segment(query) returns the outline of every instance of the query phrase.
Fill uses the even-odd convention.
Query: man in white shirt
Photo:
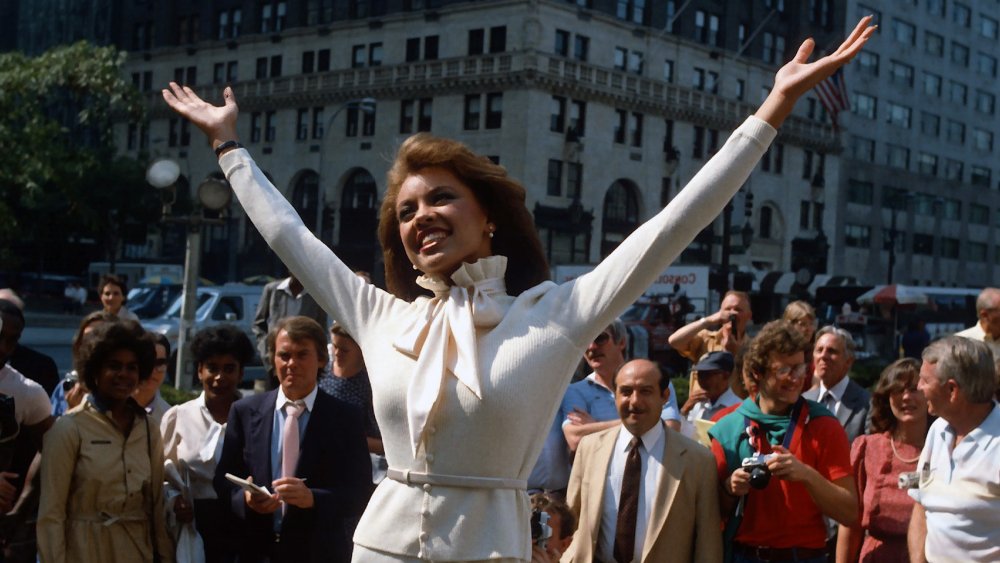
[[[707,354],[693,367],[700,389],[692,393],[681,409],[682,414],[686,415],[688,421],[692,423],[696,420],[708,420],[721,410],[740,402],[740,398],[731,390],[730,383],[734,366],[734,358],[732,354],[726,351],[715,351]]]
[[[870,408],[870,393],[848,377],[855,358],[855,344],[849,332],[835,326],[825,326],[817,332],[813,353],[814,375],[820,382],[819,386],[803,394],[805,398],[822,404],[834,414],[844,428],[850,443],[866,431]]]
[[[923,353],[918,388],[927,398],[929,413],[939,417],[931,426],[917,466],[919,486],[908,491],[915,502],[908,534],[910,560],[915,563],[930,561],[1000,561],[1000,411],[993,399],[996,386],[996,370],[992,355],[984,342],[953,336],[932,343]]]
[[[620,417],[620,425],[585,437],[581,441],[570,478],[568,504],[580,522],[569,549],[562,558],[562,562],[585,562],[722,561],[723,554],[714,458],[707,449],[665,426],[659,415],[668,398],[667,377],[649,360],[634,360],[622,366],[615,378],[615,398]]]
[[[978,320],[977,324],[967,329],[957,333],[957,336],[974,339],[985,343],[991,350],[995,358],[1000,358],[1000,289],[989,287],[983,289],[977,298],[976,309]]]
[[[291,316],[303,316],[311,318],[324,327],[328,326],[326,314],[293,274],[287,278],[270,283],[264,286],[255,316],[253,326],[253,330],[257,343],[258,352],[265,365],[269,364],[267,357],[266,338],[269,332],[281,319]]]

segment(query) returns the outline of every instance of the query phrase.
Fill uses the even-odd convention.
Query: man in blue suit
[[[327,362],[324,328],[308,317],[288,317],[275,326],[267,337],[267,345],[280,385],[277,389],[237,401],[230,412],[223,449],[214,484],[220,498],[229,498],[233,512],[241,522],[238,541],[240,562],[290,563],[350,560],[351,541],[344,532],[345,522],[356,519],[363,511],[372,490],[369,458],[365,438],[363,413],[356,407],[317,390],[318,375]],[[249,493],[225,478],[227,472],[267,487],[271,494]]]

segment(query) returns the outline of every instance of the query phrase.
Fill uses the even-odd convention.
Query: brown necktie
[[[633,437],[623,473],[622,487],[619,501],[617,522],[613,555],[617,563],[627,563],[633,560],[634,553],[638,506],[641,478],[641,460],[639,450],[642,444],[638,437]]]

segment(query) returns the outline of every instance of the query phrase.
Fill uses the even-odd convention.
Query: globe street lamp
[[[232,192],[227,181],[211,177],[206,178],[197,188],[197,199],[199,204],[188,217],[170,217],[169,213],[176,181],[179,176],[179,168],[176,162],[168,159],[160,159],[151,164],[147,171],[147,181],[154,187],[165,191],[163,214],[161,220],[165,223],[185,224],[187,230],[181,316],[179,326],[177,349],[177,361],[175,371],[175,387],[184,390],[189,389],[191,380],[188,376],[188,344],[194,332],[194,319],[197,306],[197,298],[196,293],[200,267],[202,244],[202,229],[204,225],[221,225],[225,223],[223,219],[206,217],[203,211],[220,212],[227,208],[232,198]]]

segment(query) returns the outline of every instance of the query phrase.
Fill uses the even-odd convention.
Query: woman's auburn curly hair
[[[136,322],[128,320],[120,320],[115,322],[107,322],[99,325],[84,338],[74,361],[74,366],[80,378],[92,393],[96,392],[97,377],[112,354],[120,350],[129,350],[135,355],[139,369],[139,382],[144,381],[151,376],[156,357],[154,338]]]
[[[387,174],[387,191],[381,207],[378,235],[383,251],[387,289],[396,296],[409,301],[428,293],[415,283],[419,273],[413,269],[399,234],[399,225],[396,207],[398,194],[403,183],[408,177],[431,166],[447,170],[472,191],[487,217],[496,227],[491,243],[493,254],[509,257],[505,280],[508,294],[515,296],[549,278],[549,268],[531,214],[525,206],[526,192],[523,186],[508,176],[506,170],[484,156],[478,155],[462,143],[422,133],[410,137],[401,145],[393,165]]]

